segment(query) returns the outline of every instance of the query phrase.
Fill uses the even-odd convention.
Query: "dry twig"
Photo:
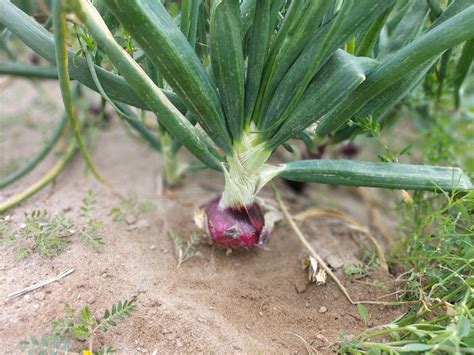
[[[70,268],[60,273],[56,276],[47,280],[34,284],[25,288],[9,294],[7,297],[11,299],[28,293],[35,290],[45,286],[56,281],[58,281],[74,272],[75,268]]]

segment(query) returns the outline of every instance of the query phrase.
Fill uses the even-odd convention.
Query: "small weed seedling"
[[[368,316],[368,311],[366,307],[362,304],[358,304],[357,307],[358,312],[363,321],[364,321],[365,325],[366,326],[367,326]]]
[[[379,265],[379,260],[376,251],[363,245],[363,247],[361,247],[362,259],[360,263],[350,265],[345,268],[344,272],[349,276],[354,277],[357,279],[361,279],[366,277],[373,270]]]
[[[9,244],[15,240],[15,234],[9,225],[9,220],[6,218],[0,218],[0,246],[8,245]]]
[[[36,250],[39,255],[49,257],[58,255],[63,252],[70,242],[70,237],[74,232],[74,226],[73,222],[65,217],[63,213],[59,213],[51,216],[46,210],[36,210],[27,215],[25,212],[25,221],[17,233],[22,237],[17,246],[17,256],[21,259],[26,257]]]
[[[95,208],[96,200],[96,196],[95,192],[89,189],[86,194],[82,202],[82,206],[80,208],[80,215],[84,222],[84,226],[80,230],[79,237],[82,242],[87,245],[94,249],[98,249],[105,244],[104,243],[101,233],[104,225],[100,219],[94,218],[92,216],[92,212]]]
[[[197,245],[202,241],[198,234],[194,233],[190,236],[189,240],[184,241],[182,237],[178,232],[174,230],[170,230],[169,234],[174,243],[175,251],[175,255],[178,263],[177,268],[181,267],[181,264],[185,262],[193,257],[198,257],[202,255],[199,251],[196,250]]]
[[[135,310],[136,306],[133,301],[125,300],[113,305],[110,309],[106,309],[102,317],[96,318],[92,313],[89,307],[85,306],[76,314],[70,305],[66,305],[65,310],[65,317],[52,322],[52,334],[42,336],[40,340],[33,336],[28,340],[24,340],[20,342],[21,349],[29,354],[52,354],[83,353],[102,355],[115,353],[114,348],[107,346],[102,346],[98,350],[94,350],[94,339],[97,334],[107,332],[111,326],[114,327],[121,321],[127,317]],[[77,347],[77,351],[72,351],[72,345],[75,341],[88,343],[86,349],[79,345]]]
[[[157,206],[152,202],[145,199],[140,199],[136,193],[129,193],[129,194],[126,200],[124,200],[120,207],[115,207],[111,209],[110,214],[114,222],[122,222],[126,220],[127,216],[131,216],[135,218],[144,213],[154,210]]]

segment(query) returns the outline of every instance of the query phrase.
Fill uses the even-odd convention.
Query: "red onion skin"
[[[248,248],[261,244],[265,241],[266,237],[262,231],[265,223],[263,214],[260,206],[256,203],[250,206],[237,209],[229,208],[222,209],[219,205],[220,197],[217,197],[202,207],[205,211],[209,233],[213,241],[217,244],[231,249]]]

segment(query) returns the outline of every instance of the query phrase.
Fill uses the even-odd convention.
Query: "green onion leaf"
[[[243,132],[244,110],[244,86],[245,76],[241,29],[239,0],[222,0],[216,2],[213,6],[211,12],[210,39],[211,61],[214,77],[218,88],[228,127],[232,135],[233,141],[240,141]]]
[[[346,160],[306,160],[287,163],[280,174],[283,178],[296,181],[343,185],[374,187],[394,189],[402,189],[435,191],[472,190],[472,185],[468,177],[459,168],[426,166],[392,163],[361,162]]]
[[[76,116],[73,106],[68,68],[67,33],[67,24],[65,15],[64,4],[61,0],[55,0],[53,4],[53,11],[52,13],[54,33],[56,48],[56,59],[60,88],[65,108],[66,113],[69,119],[70,125],[77,143],[80,151],[85,161],[87,166],[95,178],[103,183],[106,183],[105,179],[101,176],[93,163],[88,150],[83,140],[81,135],[79,122]]]

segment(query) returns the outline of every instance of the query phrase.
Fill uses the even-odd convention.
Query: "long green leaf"
[[[181,6],[181,19],[180,28],[183,33],[193,48],[195,47],[196,42],[197,28],[199,15],[199,11],[201,3],[201,0],[183,0]]]
[[[151,110],[156,113],[159,121],[169,132],[173,132],[174,137],[181,142],[199,159],[210,167],[217,170],[221,170],[221,163],[216,153],[196,131],[193,125],[172,104],[162,92],[145,73],[142,69],[115,40],[96,10],[87,0],[78,0],[86,14],[82,19],[97,42],[100,48],[107,54],[109,58],[134,90],[140,95],[142,99]]]
[[[241,18],[241,27],[242,35],[245,36],[252,25],[252,21],[254,17],[254,13],[256,8],[256,5],[258,0],[243,0],[240,6]]]
[[[393,8],[391,5],[387,10],[374,20],[366,30],[357,36],[355,52],[356,56],[370,56],[373,50],[381,32],[383,27]]]
[[[448,72],[449,64],[449,63],[451,59],[453,50],[451,49],[450,49],[445,52],[444,52],[439,61],[439,69],[437,72],[438,83],[437,96],[438,100],[440,99],[443,92],[444,87],[444,83]]]
[[[199,9],[197,28],[195,49],[196,53],[203,63],[207,63],[208,59],[208,38],[207,34],[208,12],[207,8],[202,4]]]
[[[120,0],[104,0],[116,17],[138,43],[153,62],[161,74],[183,101],[190,111],[194,113],[200,125],[216,143],[227,152],[231,152],[231,137],[228,131],[216,88],[193,49],[166,10],[160,1],[140,0],[129,0],[125,2]]]
[[[425,1],[411,0],[407,5],[403,15],[393,29],[388,37],[384,42],[384,46],[379,46],[379,51],[377,57],[378,61],[386,57],[399,50],[409,43],[422,30],[428,11],[428,6]]]
[[[281,23],[281,17],[282,17],[280,12],[284,7],[286,0],[273,0],[271,4],[270,13],[270,19],[271,19],[269,31],[270,31],[270,35],[272,35],[275,29],[280,27]]]
[[[265,84],[264,91],[261,92],[263,104],[261,112],[265,112],[271,100],[271,97],[287,72],[291,66],[298,57],[315,34],[330,3],[330,0],[306,1],[294,1],[292,2],[281,28],[273,44],[266,64],[263,82]]]
[[[241,21],[240,9],[238,0],[220,0],[215,3],[211,11],[210,41],[211,61],[215,81],[217,85],[224,110],[226,121],[234,142],[239,142],[243,131],[244,113],[244,86],[245,78],[241,28]]]
[[[53,9],[52,13],[54,34],[56,49],[56,61],[58,72],[58,76],[61,93],[66,113],[68,117],[72,131],[80,151],[85,161],[88,168],[96,179],[104,183],[106,182],[96,168],[92,160],[88,150],[82,138],[79,122],[74,111],[70,83],[70,79],[68,69],[67,33],[67,24],[63,0],[55,0],[53,3]]]
[[[459,109],[460,103],[460,96],[461,87],[463,83],[469,72],[469,70],[474,59],[474,38],[465,43],[463,50],[456,66],[454,78],[454,89],[455,107]]]
[[[55,48],[53,35],[14,5],[9,1],[0,1],[0,23],[3,23],[13,34],[34,51],[51,63],[55,64]],[[125,103],[140,108],[149,109],[123,78],[108,72],[100,67],[96,67],[96,71],[105,90],[112,100]],[[68,54],[69,71],[71,78],[77,80],[93,90],[98,91],[98,89],[95,85],[85,60],[79,57],[75,57],[74,52],[69,49]],[[186,112],[186,108],[180,99],[171,91],[163,90],[165,94],[181,112]]]
[[[347,104],[341,106],[332,114],[322,119],[318,125],[317,132],[320,135],[325,135],[336,130],[342,126],[372,98],[382,92],[395,83],[402,77],[416,67],[429,59],[438,55],[447,49],[461,42],[474,37],[474,6],[471,6],[448,20],[442,23],[388,58],[377,68],[367,76],[367,80],[355,91],[345,99]]]
[[[270,40],[270,19],[271,1],[269,0],[262,0],[257,3],[253,24],[251,30],[251,35],[249,41],[248,60],[245,93],[245,122],[247,126],[249,125],[253,112],[259,89]]]
[[[29,78],[50,79],[57,79],[57,69],[54,67],[47,67],[35,65],[24,63],[5,61],[0,60],[0,75],[9,75],[20,76]]]
[[[307,160],[291,162],[284,166],[281,176],[287,179],[296,181],[355,186],[362,186],[395,189],[424,190],[433,191],[472,190],[472,185],[468,177],[458,168],[412,165],[406,164],[361,162],[346,160]]]
[[[365,79],[366,65],[373,60],[355,57],[342,50],[337,50],[335,53],[316,76],[306,91],[298,105],[276,134],[273,136],[268,145],[272,150],[310,125],[323,115],[336,107],[343,99],[346,96],[360,85]]]

